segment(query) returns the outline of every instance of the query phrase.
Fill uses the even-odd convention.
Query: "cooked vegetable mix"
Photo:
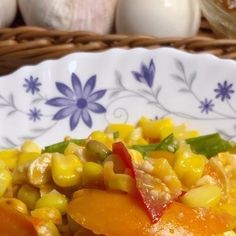
[[[0,235],[90,236],[94,235],[117,236],[139,236],[200,235],[204,236],[221,235],[235,235],[236,225],[236,161],[235,144],[223,139],[218,133],[202,136],[196,131],[188,130],[184,125],[176,126],[170,118],[166,118],[159,120],[151,120],[144,117],[135,125],[125,124],[111,124],[103,131],[94,131],[85,139],[77,139],[66,137],[64,141],[42,148],[32,141],[28,140],[24,142],[20,148],[0,151]]]

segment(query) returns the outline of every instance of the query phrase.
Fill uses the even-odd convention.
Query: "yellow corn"
[[[8,149],[10,150],[6,150],[0,151],[0,160],[4,162],[9,169],[12,170],[16,167],[17,163],[18,155],[19,155],[19,151],[16,149]]]
[[[39,148],[39,145],[33,141],[31,140],[27,140],[22,144],[21,149],[21,151],[24,152],[35,152],[40,154],[42,150],[40,146]]]
[[[180,147],[178,151],[176,153],[176,159],[174,165],[174,169],[178,177],[185,186],[190,187],[196,183],[201,177],[203,174],[205,165],[207,161],[206,157],[205,156],[192,153],[189,146],[187,145],[183,145],[185,146]]]
[[[74,143],[70,142],[67,146],[64,152],[65,155],[72,155],[70,154],[76,155],[79,148],[79,145],[78,145]]]
[[[61,213],[61,214],[65,214],[68,203],[66,196],[60,193],[55,190],[53,190],[53,191],[49,193],[42,196],[36,203],[35,208],[54,208],[58,209]]]
[[[48,153],[44,153],[46,154],[43,154],[33,161],[29,166],[27,173],[28,179],[31,184],[35,186],[39,186],[44,184],[50,181],[51,179],[51,165],[52,155]]]
[[[56,226],[52,223],[54,222],[48,221],[42,221],[41,224],[37,224],[36,227],[37,233],[38,231],[38,236],[61,236],[61,235],[58,230]]]
[[[31,210],[31,215],[36,218],[47,221],[51,221],[55,224],[58,225],[62,224],[62,217],[59,210],[55,208],[48,208],[44,207],[46,208],[39,208],[32,211]]]
[[[30,210],[34,209],[35,205],[37,201],[40,197],[40,195],[39,190],[35,188],[32,186],[25,184],[26,185],[22,185],[17,194],[17,198],[26,204],[27,208]]]
[[[82,181],[84,186],[97,185],[102,185],[103,183],[103,167],[101,165],[94,162],[85,162],[83,166],[83,170]]]
[[[0,203],[3,203],[11,207],[20,212],[24,214],[28,214],[28,210],[26,205],[23,202],[16,198],[0,198]]]
[[[199,136],[199,132],[195,130],[187,130],[186,126],[187,125],[184,124],[174,127],[173,131],[174,135],[178,140],[192,138]]]
[[[163,139],[167,136],[173,132],[173,123],[172,119],[168,118],[163,118],[165,119],[157,120],[151,120],[140,123],[143,131],[143,135],[145,139],[146,138],[154,140]]]
[[[41,197],[45,195],[46,194],[47,194],[56,189],[56,185],[53,183],[46,183],[48,184],[41,185],[39,189],[40,193],[40,195]]]
[[[52,177],[54,181],[58,186],[65,187],[69,187],[78,185],[81,181],[82,168],[82,164],[78,157],[74,155],[65,155],[57,153],[54,153],[52,157]]]
[[[101,131],[95,131],[91,133],[89,137],[89,139],[95,140],[102,143],[108,147],[109,148],[111,148],[112,144],[112,139],[108,136],[109,135]]]
[[[18,158],[17,165],[14,171],[13,172],[13,183],[16,184],[20,184],[28,182],[27,175],[27,170],[29,166],[39,155],[38,153],[32,152],[25,152],[23,153],[24,152],[20,153]]]
[[[41,149],[34,141],[30,140],[26,140],[21,147],[21,151],[24,152],[34,152],[40,154],[42,150]]]
[[[225,212],[226,212],[234,217],[236,217],[236,205],[231,203],[225,203],[221,205],[220,208],[221,209]]]
[[[111,124],[109,125],[108,125],[105,132],[108,133],[116,133],[116,132],[118,133],[118,137],[119,139],[123,139],[123,140],[127,138],[134,130],[134,126],[129,124]]]
[[[214,207],[218,205],[220,201],[222,195],[221,190],[221,188],[215,185],[205,185],[200,187],[194,188],[190,190],[182,197],[181,198],[182,203],[190,207]]]
[[[155,159],[164,158],[168,161],[171,166],[173,166],[175,159],[175,154],[168,151],[162,150],[156,150],[158,151],[153,151],[148,154],[150,158]]]
[[[138,127],[134,129],[132,133],[131,131],[131,133],[125,140],[128,146],[137,145],[145,145],[149,143],[143,138],[142,131],[143,130],[139,127]]]
[[[11,185],[12,181],[12,177],[11,172],[7,169],[0,169],[0,197],[4,195],[4,194]]]
[[[135,192],[135,183],[133,178],[128,175],[124,174],[115,174],[113,168],[113,163],[109,161],[105,163],[104,164],[104,181],[107,188],[107,189],[112,190],[119,190],[124,192],[131,193]]]
[[[156,177],[157,177],[162,180],[171,191],[173,193],[179,194],[182,190],[182,185],[175,172],[172,167],[169,163],[165,158],[154,159],[154,164],[152,174],[153,175]]]
[[[144,161],[143,157],[141,153],[133,149],[129,149],[128,151],[134,162],[135,163],[140,166],[141,165],[142,165]]]

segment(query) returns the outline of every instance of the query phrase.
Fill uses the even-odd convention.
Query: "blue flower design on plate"
[[[233,85],[231,82],[229,85],[228,81],[225,80],[223,83],[218,83],[217,86],[219,87],[213,90],[217,93],[216,98],[220,98],[222,102],[223,101],[229,99],[231,99],[231,94],[235,93],[234,92],[233,88],[232,90]]]
[[[26,89],[26,93],[30,92],[33,96],[36,92],[39,92],[40,91],[39,87],[43,84],[40,83],[38,78],[33,78],[33,76],[29,76],[31,77],[28,79],[26,77],[25,82],[23,85],[23,87],[27,88]]]
[[[29,120],[31,120],[35,122],[38,120],[40,120],[42,115],[41,110],[36,108],[35,106],[34,108],[29,110],[28,117],[29,115]]]
[[[211,98],[209,101],[206,97],[203,101],[200,101],[200,105],[199,108],[201,109],[201,113],[205,113],[204,112],[207,114],[212,111],[213,111],[213,107],[215,106]]]
[[[72,89],[64,83],[56,82],[56,86],[58,90],[65,97],[56,97],[51,99],[46,102],[46,104],[57,107],[61,107],[61,109],[53,116],[53,120],[60,120],[70,116],[70,130],[74,130],[77,126],[81,117],[86,125],[91,128],[92,126],[92,119],[90,115],[89,111],[96,113],[105,113],[106,111],[105,107],[95,101],[101,99],[105,95],[106,91],[105,89],[103,90],[94,91],[96,83],[96,74],[89,78],[83,88],[79,77],[74,73],[72,73],[71,80],[72,85]]]
[[[148,66],[143,63],[141,65],[140,72],[134,71],[132,71],[132,73],[134,77],[138,82],[146,84],[148,87],[152,88],[155,75],[156,69],[153,59],[152,58]]]

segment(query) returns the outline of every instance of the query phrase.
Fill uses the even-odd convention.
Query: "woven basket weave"
[[[156,48],[165,46],[177,48],[186,51],[195,53],[206,52],[224,58],[236,59],[236,40],[232,39],[223,39],[217,38],[210,28],[208,22],[203,19],[202,22],[200,31],[198,36],[189,38],[162,38],[162,39],[150,36],[137,35],[133,36],[115,34],[105,35],[100,35],[89,32],[68,32],[25,26],[21,27],[0,29],[0,74],[3,75],[11,72],[24,65],[30,65],[38,63],[46,59],[52,59],[59,58],[69,53],[83,51],[100,51],[112,48],[133,48],[137,47],[152,48]]]

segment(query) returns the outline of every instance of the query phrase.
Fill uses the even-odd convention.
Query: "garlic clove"
[[[134,0],[120,0],[117,7],[116,20],[116,28],[118,33],[135,34],[142,34],[153,35],[159,37],[189,37],[194,35],[198,32],[200,24],[201,16],[200,5],[199,0]]]
[[[108,33],[112,30],[114,23],[114,19],[115,11],[117,0],[59,0],[61,1],[55,0],[42,0],[38,1],[34,0],[19,0],[19,4],[20,10],[27,25],[34,25],[43,27],[48,28],[56,29],[73,31],[78,30],[87,31],[91,31],[99,33]]]
[[[1,0],[0,7],[0,27],[6,27],[10,26],[14,19],[15,19],[17,11],[17,0]]]

